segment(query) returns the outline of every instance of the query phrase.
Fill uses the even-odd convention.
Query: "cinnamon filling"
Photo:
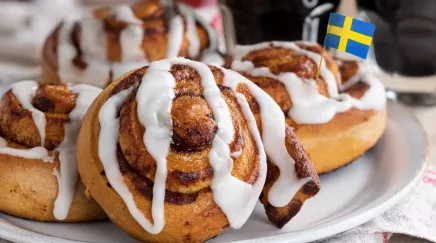
[[[70,121],[68,115],[75,106],[75,100],[77,95],[69,92],[65,85],[40,85],[31,101],[34,107],[45,113],[46,125],[46,134],[44,147],[49,150],[57,148],[64,139],[64,125]],[[32,116],[32,112],[23,107],[10,89],[3,97],[0,103],[0,111],[2,115],[0,118],[0,125],[1,135],[11,141],[30,148],[34,147],[41,146],[41,139],[39,133]]]

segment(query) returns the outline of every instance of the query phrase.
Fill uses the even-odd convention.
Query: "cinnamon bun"
[[[40,85],[33,81],[24,81],[12,84],[10,90],[5,93],[0,101],[0,182],[1,186],[0,211],[13,215],[29,219],[41,221],[52,221],[73,222],[105,219],[105,214],[98,204],[85,196],[85,188],[79,178],[76,157],[76,142],[81,120],[94,98],[100,93],[101,89],[85,85],[67,86],[63,84],[55,85]]]
[[[108,86],[95,101],[86,115],[79,135],[78,146],[79,170],[84,183],[92,196],[103,208],[114,223],[137,239],[148,242],[203,242],[219,234],[229,227],[240,228],[248,219],[260,195],[270,220],[280,228],[299,211],[305,200],[315,195],[319,190],[319,180],[308,157],[290,128],[286,125],[283,113],[271,97],[238,73],[182,58],[152,62],[149,66],[127,73]]]
[[[146,0],[138,2],[131,6],[123,4],[108,8],[98,9],[88,13],[78,20],[64,20],[47,39],[43,51],[42,68],[42,82],[47,83],[57,83],[61,81],[71,83],[85,83],[100,87],[104,87],[114,79],[128,71],[144,66],[151,61],[180,56],[184,56],[193,59],[199,59],[203,55],[213,55],[217,47],[217,37],[212,28],[194,14],[193,10],[184,5],[179,5],[176,14],[167,20],[166,16],[168,9],[161,5],[159,0]]]
[[[327,173],[343,166],[360,156],[377,142],[384,130],[386,122],[386,102],[385,91],[380,81],[364,70],[362,66],[354,62],[342,62],[340,68],[328,54],[324,52],[319,78],[315,79],[323,48],[317,44],[298,42],[268,42],[250,46],[238,46],[230,65],[232,69],[239,72],[252,81],[270,95],[277,103],[286,116],[286,121],[289,126],[293,127],[296,134],[310,155],[318,173]]]

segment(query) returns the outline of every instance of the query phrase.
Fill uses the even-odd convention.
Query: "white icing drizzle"
[[[104,87],[109,79],[110,73],[109,67],[104,62],[94,61],[93,62],[89,55],[83,55],[83,58],[87,61],[88,67],[84,70],[77,68],[73,63],[73,59],[78,55],[76,48],[73,44],[71,39],[71,35],[75,22],[70,20],[65,20],[60,28],[59,35],[59,39],[57,48],[58,52],[58,62],[59,68],[58,72],[60,77],[64,82],[73,83],[85,83],[100,87]],[[96,26],[100,26],[98,22],[89,17],[81,22],[83,27],[82,36],[89,41],[93,41],[92,37],[87,37],[86,33],[91,32],[92,34],[92,28],[96,28]],[[84,50],[92,49],[91,45],[97,48],[101,53],[101,47],[98,43],[93,45],[94,42],[89,42],[86,44],[81,44],[81,48],[85,48]],[[99,35],[104,34],[100,31],[96,30],[94,32],[100,33]],[[85,43],[83,38],[81,43]],[[94,52],[99,52],[95,51],[91,51]]]
[[[75,108],[69,113],[70,123],[65,124],[65,133],[63,142],[54,150],[59,153],[60,173],[54,167],[52,175],[56,176],[58,183],[58,195],[55,201],[53,213],[56,219],[61,220],[66,219],[72,201],[74,197],[78,174],[76,154],[76,143],[81,121],[89,107],[93,101],[101,91],[101,89],[87,85],[76,85],[71,88],[72,93],[78,94],[75,103]],[[41,137],[45,137],[45,127],[46,123],[45,114],[33,107],[31,103],[35,91],[38,87],[37,83],[33,81],[22,81],[12,85],[12,91],[24,108],[32,112],[32,116],[35,123],[38,128],[39,132],[43,134]],[[0,153],[27,159],[40,159],[46,162],[53,162],[55,157],[50,155],[48,150],[41,146],[28,149],[20,149],[7,147],[7,141],[0,137]],[[40,127],[44,127],[42,133]]]
[[[106,33],[104,29],[104,23],[99,19],[93,16],[92,12],[87,12],[80,22],[81,32],[80,47],[83,53],[83,58],[87,61],[96,61],[105,62],[107,59],[107,42]]]
[[[342,83],[340,87],[339,86],[340,91],[344,91],[350,88],[359,82],[366,73],[369,73],[368,70],[365,70],[365,67],[359,63],[358,64],[358,68],[355,74],[347,80],[342,80]],[[344,64],[342,60],[335,60],[336,64],[339,66],[343,65]]]
[[[259,105],[260,109],[262,124],[262,138],[265,149],[268,156],[272,161],[280,170],[280,175],[269,191],[268,196],[270,204],[276,207],[282,207],[288,204],[302,186],[312,179],[308,177],[308,178],[299,179],[295,169],[295,162],[288,152],[285,145],[286,127],[285,117],[281,109],[271,97],[249,80],[238,73],[230,70],[221,69],[225,72],[223,85],[232,88],[232,90],[236,91],[238,84],[242,83],[247,85],[251,95],[255,98]]]
[[[136,18],[131,8],[127,4],[123,4],[114,8],[112,13],[115,15],[116,19],[129,23],[120,33],[120,41],[122,57],[122,62],[130,62],[134,61],[143,62],[145,61],[145,54],[141,47],[144,35],[144,31],[142,25],[142,21]]]
[[[153,62],[150,66],[143,78],[138,90],[136,98],[137,104],[138,119],[145,129],[143,140],[145,146],[156,162],[157,166],[153,189],[152,214],[154,224],[152,228],[146,230],[151,232],[155,231],[160,232],[164,226],[164,205],[166,182],[167,173],[166,158],[170,148],[172,133],[172,126],[171,113],[172,101],[175,96],[174,90],[175,84],[175,79],[169,71],[172,66],[166,62]]]
[[[128,24],[120,33],[121,62],[112,62],[107,59],[107,51],[108,45],[103,20],[97,18],[90,12],[86,13],[84,17],[78,22],[81,27],[80,47],[82,51],[82,58],[88,66],[83,70],[75,66],[73,62],[78,53],[71,39],[71,35],[75,21],[66,19],[60,28],[57,47],[58,63],[58,72],[60,77],[64,82],[73,83],[85,83],[100,87],[105,87],[110,78],[111,72],[113,80],[125,73],[132,70],[149,64],[142,47],[144,32],[142,25],[142,21],[135,16],[132,9],[127,5],[123,4],[111,9],[110,12],[115,18]],[[180,3],[180,10],[183,16],[186,20],[186,37],[189,42],[188,53],[191,58],[195,58],[199,56],[200,50],[200,41],[196,27],[197,21],[205,28],[208,34],[210,43],[208,50],[212,53],[217,47],[217,38],[216,34],[210,26],[206,23],[190,8]],[[170,29],[168,35],[167,58],[173,58],[179,56],[184,37],[184,24],[182,16],[176,15],[169,23]],[[216,53],[205,60],[212,64],[222,65],[225,61]]]
[[[202,55],[201,56],[201,62],[210,65],[218,66],[222,66],[226,63],[225,62],[223,58],[218,52],[214,51],[204,51]]]
[[[320,63],[321,55],[317,53],[306,50],[299,47],[293,42],[285,42],[275,41],[273,42],[265,42],[254,45],[248,46],[237,46],[235,56],[235,61],[232,65],[232,70],[234,63],[236,68],[238,67],[238,62],[249,52],[253,50],[257,50],[266,48],[273,44],[274,47],[279,47],[291,49],[298,53],[305,55],[314,61],[314,63],[318,64]],[[335,78],[333,74],[327,67],[325,61],[321,64],[320,75],[323,78],[327,85],[328,92],[331,97],[334,97],[338,95],[338,90]],[[300,42],[304,45],[306,43]]]
[[[381,110],[385,105],[386,101],[384,89],[381,82],[367,74],[365,75],[360,75],[362,81],[368,84],[369,88],[363,97],[359,99],[354,98],[347,94],[338,94],[336,82],[331,71],[327,69],[324,64],[321,68],[320,73],[326,82],[330,96],[330,98],[325,97],[318,92],[318,88],[315,81],[311,79],[303,79],[290,72],[282,73],[278,75],[272,74],[268,67],[263,67],[255,68],[253,63],[249,61],[241,61],[242,57],[251,51],[270,47],[270,42],[251,46],[238,46],[236,49],[236,55],[235,60],[232,64],[232,69],[243,72],[255,77],[269,77],[278,80],[284,84],[292,100],[293,104],[287,115],[296,122],[302,124],[319,124],[329,122],[337,113],[346,111],[353,107],[362,110]],[[295,43],[281,42],[272,42],[274,46],[288,48],[290,48],[301,54],[306,55],[317,63],[319,62],[319,55],[315,53],[296,47]]]
[[[48,150],[43,147],[36,147],[29,149],[19,149],[15,148],[7,147],[8,143],[7,142],[4,138],[0,137],[0,154],[4,154],[12,156],[19,157],[27,159],[40,159],[44,161],[45,162],[53,162],[54,157],[49,155],[49,154]]]
[[[227,217],[232,228],[239,228],[246,222],[252,211],[262,190],[266,176],[266,157],[260,135],[253,115],[245,98],[242,94],[236,94],[242,111],[259,151],[259,161],[260,165],[259,176],[253,186],[232,176],[233,159],[231,158],[229,145],[234,138],[234,130],[229,109],[218,87],[211,71],[207,65],[181,58],[152,62],[143,78],[136,97],[138,117],[141,123],[145,127],[144,142],[145,146],[157,163],[157,170],[153,188],[152,214],[154,225],[150,223],[136,206],[133,196],[124,182],[119,167],[116,155],[118,138],[119,121],[117,115],[121,105],[133,88],[122,91],[108,99],[99,112],[99,118],[101,130],[99,140],[99,156],[105,170],[108,179],[112,186],[125,202],[131,214],[140,225],[149,233],[156,234],[160,232],[164,225],[164,205],[166,172],[166,157],[168,153],[172,134],[171,107],[172,100],[175,96],[173,89],[176,81],[169,71],[172,64],[182,64],[190,66],[198,72],[201,78],[201,83],[203,87],[203,95],[211,108],[218,126],[218,131],[212,143],[212,147],[208,155],[209,161],[214,171],[214,176],[211,187],[215,203],[220,207]]]
[[[98,148],[99,157],[105,170],[106,175],[110,184],[123,200],[133,218],[148,232],[152,234],[156,234],[160,232],[164,225],[163,217],[164,211],[163,202],[160,203],[161,199],[158,200],[153,198],[153,204],[152,214],[155,224],[153,225],[143,214],[137,207],[132,194],[125,183],[118,164],[117,155],[117,149],[119,122],[119,118],[117,116],[121,105],[127,97],[134,87],[132,85],[129,89],[122,91],[108,99],[99,112],[100,132]],[[156,191],[161,190],[161,185],[156,186],[156,183],[162,183],[162,178],[158,179],[153,188],[153,197],[155,192]],[[160,191],[156,193],[156,197],[161,197],[161,192]],[[162,177],[163,174],[157,172],[157,176]],[[161,205],[154,205],[159,202]],[[158,167],[162,167],[161,163]],[[161,168],[158,172],[162,172]]]
[[[191,58],[194,58],[198,56],[200,52],[200,42],[196,26],[196,20],[194,17],[194,13],[193,9],[182,4],[179,5],[179,10],[181,14],[185,17],[186,25],[186,34],[188,42],[189,42],[188,53]]]
[[[89,107],[101,91],[101,89],[89,85],[82,84],[76,85],[71,88],[71,92],[78,94],[75,103],[75,108],[69,113],[70,123],[65,124],[65,133],[63,142],[54,150],[59,152],[60,172],[53,168],[53,174],[57,178],[59,190],[58,195],[55,201],[53,213],[56,219],[61,220],[65,220],[68,215],[69,209],[75,194],[75,191],[78,178],[78,168],[76,154],[76,144],[81,122]]]
[[[35,92],[38,87],[38,83],[35,81],[20,81],[22,82],[15,83],[11,85],[11,89],[13,93],[23,107],[23,108],[28,110],[32,113],[32,117],[39,132],[40,137],[41,141],[41,147],[43,147],[45,143],[46,131],[46,122],[44,113],[35,108],[32,104],[32,99]]]
[[[79,22],[82,28],[80,45],[82,52],[82,57],[87,64],[86,70],[82,70],[78,68],[73,64],[73,60],[78,54],[76,48],[73,44],[71,38],[71,34],[75,23],[72,19],[64,21],[59,31],[58,54],[59,75],[63,81],[73,83],[85,83],[100,87],[104,87],[109,80],[111,72],[114,79],[131,70],[149,64],[141,47],[143,36],[142,22],[135,17],[131,8],[126,5],[121,5],[111,10],[117,20],[121,20],[129,24],[120,32],[121,62],[111,62],[107,60],[107,39],[102,20],[95,18],[90,12]]]
[[[224,60],[220,54],[216,51],[217,47],[217,36],[215,30],[199,16],[189,7],[184,4],[179,4],[179,9],[182,15],[185,17],[187,25],[186,28],[186,33],[189,44],[188,52],[190,57],[194,58],[198,56],[200,52],[200,43],[196,26],[196,22],[202,25],[205,29],[208,35],[209,41],[209,46],[201,55],[200,60],[201,62],[209,65],[222,66],[224,65]]]
[[[167,58],[171,58],[178,57],[183,40],[184,30],[184,26],[182,17],[178,15],[176,15],[171,19],[169,24],[168,41],[167,54]]]
[[[234,195],[238,195],[236,203],[234,204],[234,208],[229,213],[233,214],[234,221],[236,221],[232,227],[238,229],[244,224],[251,214],[262,190],[264,186],[267,172],[266,155],[264,146],[256,122],[255,118],[244,95],[236,92],[236,96],[246,122],[247,122],[249,130],[254,140],[259,151],[259,172],[257,180],[252,186],[233,177],[233,181],[236,185],[229,185],[229,187],[238,185],[238,188],[228,194],[229,198],[234,198]],[[230,194],[232,193],[243,193],[241,194]],[[241,149],[238,158],[242,152]],[[232,205],[228,206],[232,208]]]
[[[230,156],[235,159],[239,158],[241,155],[243,151],[242,149],[239,150],[231,153]]]

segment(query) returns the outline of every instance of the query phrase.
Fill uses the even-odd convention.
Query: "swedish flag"
[[[339,14],[331,13],[328,24],[327,32],[324,43],[324,46],[334,48],[352,54],[361,58],[366,59],[372,40],[373,35],[375,30],[375,25],[346,16],[341,15]]]

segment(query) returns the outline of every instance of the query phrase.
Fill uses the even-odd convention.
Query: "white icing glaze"
[[[110,74],[110,70],[108,66],[102,62],[92,61],[89,55],[83,55],[83,59],[87,60],[88,65],[85,70],[81,70],[74,65],[72,61],[77,55],[77,51],[71,40],[71,35],[74,24],[74,21],[66,20],[63,23],[59,31],[59,39],[57,48],[58,52],[58,62],[59,68],[58,72],[60,77],[64,82],[75,83],[84,83],[91,84],[98,87],[104,87],[109,79]],[[86,26],[91,25],[97,25],[99,24],[92,20],[86,21],[86,19],[82,21],[82,25]],[[92,27],[84,27],[85,32],[81,32],[84,37],[86,32],[92,32]],[[88,49],[92,49],[92,41],[87,44],[80,45]],[[102,34],[101,31],[96,30],[95,32]],[[101,51],[100,47],[96,47]],[[85,39],[92,39],[88,37]],[[81,42],[84,42],[83,38]]]
[[[312,179],[308,178],[299,179],[295,169],[295,162],[288,152],[285,145],[286,127],[285,117],[281,109],[269,95],[246,78],[234,71],[222,69],[225,73],[223,85],[232,88],[235,92],[239,83],[246,84],[251,94],[256,100],[260,107],[261,118],[262,122],[262,139],[267,155],[271,160],[280,170],[280,175],[269,191],[268,196],[270,204],[276,207],[282,207],[288,204],[302,186]]]
[[[145,58],[145,54],[142,48],[142,44],[144,32],[142,25],[142,21],[136,18],[131,8],[127,4],[123,4],[114,8],[112,13],[115,15],[116,19],[129,23],[120,33],[120,41],[122,57],[122,62],[136,62],[134,61],[142,62],[146,61]]]
[[[152,214],[154,224],[153,228],[145,229],[149,232],[155,230],[159,232],[163,229],[164,223],[164,205],[167,171],[166,158],[170,148],[172,133],[172,126],[171,113],[172,101],[175,96],[174,90],[175,84],[175,79],[169,71],[172,66],[166,62],[153,62],[150,66],[143,78],[137,93],[136,100],[138,105],[137,110],[139,120],[145,129],[143,140],[148,152],[151,154],[157,165],[153,189]]]
[[[193,9],[184,5],[179,5],[179,9],[181,13],[185,18],[186,24],[186,34],[188,42],[189,42],[188,53],[191,58],[194,58],[198,56],[200,52],[200,42],[196,26],[196,21],[194,17],[194,13]]]
[[[237,70],[238,66],[238,62],[249,52],[255,50],[263,49],[269,47],[272,43],[274,47],[279,47],[291,49],[300,54],[305,55],[314,61],[314,63],[318,64],[320,63],[321,55],[317,53],[306,50],[299,47],[293,42],[287,42],[276,41],[272,42],[265,42],[254,45],[248,46],[237,46],[235,56],[235,60],[232,64],[232,69]],[[323,78],[327,85],[328,92],[331,97],[334,97],[338,95],[338,90],[335,78],[333,74],[326,66],[325,62],[322,62],[320,72],[320,76]],[[235,68],[233,68],[233,64],[235,64]],[[306,43],[300,42],[304,45]]]
[[[75,102],[75,108],[69,113],[70,123],[65,124],[65,133],[63,142],[56,149],[59,153],[60,169],[60,173],[54,167],[53,172],[57,179],[59,190],[58,195],[55,201],[53,213],[56,219],[63,220],[67,217],[71,203],[74,197],[78,176],[78,171],[76,153],[76,144],[81,122],[89,107],[101,91],[101,89],[89,85],[82,84],[71,87],[71,92],[78,95]]]
[[[229,109],[218,87],[211,71],[207,65],[181,58],[152,62],[143,78],[136,97],[138,117],[141,123],[145,127],[144,142],[145,146],[157,163],[157,170],[153,188],[152,216],[154,225],[147,219],[136,206],[133,196],[124,182],[119,167],[116,156],[118,137],[119,121],[117,115],[121,105],[132,88],[122,91],[108,99],[101,109],[99,115],[100,126],[99,149],[99,156],[105,170],[109,182],[125,202],[131,214],[140,225],[149,233],[156,234],[160,232],[164,225],[164,205],[166,172],[166,157],[169,151],[172,133],[171,110],[172,100],[175,96],[173,89],[176,81],[169,71],[172,64],[183,64],[194,68],[200,75],[203,88],[203,95],[211,108],[218,126],[218,131],[213,140],[211,149],[208,156],[210,164],[214,170],[214,176],[211,187],[214,200],[227,217],[232,228],[239,228],[246,222],[252,211],[262,190],[266,176],[266,157],[261,139],[254,116],[251,111],[245,98],[242,94],[237,94],[238,102],[254,139],[259,150],[259,161],[260,165],[259,176],[255,184],[251,185],[232,176],[233,160],[230,156],[229,144],[234,138],[234,130]]]
[[[54,157],[49,154],[48,150],[43,147],[36,147],[29,149],[24,149],[12,148],[7,146],[8,144],[6,140],[4,138],[0,137],[0,154],[5,154],[7,155],[19,157],[27,159],[40,159],[44,161],[45,162],[53,162]]]
[[[83,56],[85,60],[105,62],[107,59],[107,42],[106,33],[104,29],[104,23],[99,19],[93,16],[92,12],[87,12],[80,22],[81,30],[80,47],[83,53]]]
[[[255,118],[244,95],[236,92],[236,96],[246,122],[247,122],[249,130],[254,140],[259,151],[259,172],[257,180],[250,188],[248,184],[241,181],[237,179],[236,183],[240,184],[241,189],[228,193],[240,193],[240,190],[245,189],[244,194],[228,194],[229,198],[234,198],[234,195],[239,195],[233,209],[230,213],[235,215],[233,217],[239,220],[235,222],[233,228],[240,228],[244,224],[251,214],[262,190],[264,186],[266,178],[267,171],[266,156],[265,150],[256,122]],[[243,150],[241,150],[238,156],[239,157]],[[229,207],[233,207],[230,204]]]
[[[243,151],[242,149],[239,150],[231,153],[230,156],[235,159],[239,158],[241,155]]]
[[[106,175],[110,184],[123,200],[133,218],[148,232],[152,234],[156,234],[160,232],[164,225],[163,219],[164,211],[163,202],[158,205],[154,205],[159,201],[153,198],[153,207],[159,207],[152,209],[152,214],[155,224],[152,224],[137,207],[132,194],[125,183],[119,167],[116,153],[117,153],[118,132],[119,126],[119,118],[117,117],[119,109],[122,104],[134,87],[130,87],[129,89],[122,91],[108,99],[99,112],[100,132],[98,148],[99,157],[105,170]],[[153,196],[156,191],[161,189],[161,186],[153,186]],[[156,197],[161,197],[161,192],[156,192]],[[157,183],[161,183],[161,178],[160,178]],[[162,173],[157,173],[161,175],[162,177]],[[162,164],[159,164],[160,168]]]
[[[72,201],[75,193],[75,189],[78,177],[77,161],[76,156],[76,143],[81,121],[89,107],[93,101],[101,91],[101,89],[87,85],[76,85],[71,88],[72,93],[78,94],[75,103],[75,108],[69,113],[70,123],[65,124],[65,133],[63,142],[55,149],[59,154],[60,172],[53,168],[53,175],[56,176],[58,183],[58,195],[55,201],[53,213],[56,219],[61,220],[66,219]],[[45,128],[46,121],[44,113],[38,110],[31,104],[34,93],[38,86],[37,82],[31,81],[22,81],[12,85],[12,91],[24,108],[32,112],[33,119],[42,137],[45,137]],[[20,149],[7,147],[7,141],[0,137],[0,153],[27,159],[40,159],[46,162],[54,162],[54,156],[50,154],[48,150],[42,146],[29,149]],[[41,133],[41,127],[45,127]]]
[[[86,13],[84,17],[78,22],[81,27],[80,47],[82,51],[82,57],[87,67],[83,70],[75,66],[73,62],[78,53],[71,40],[71,34],[75,22],[71,20],[64,21],[59,32],[59,40],[57,45],[58,65],[58,72],[60,77],[64,82],[73,83],[84,83],[93,85],[99,87],[105,87],[112,74],[112,79],[115,79],[125,73],[132,70],[149,64],[146,55],[142,49],[142,44],[144,33],[141,20],[136,18],[131,8],[127,5],[120,5],[111,9],[110,12],[115,18],[128,24],[120,33],[121,61],[117,62],[108,61],[107,54],[108,43],[103,21],[97,18],[90,12]],[[212,28],[194,13],[192,9],[180,3],[180,10],[183,16],[186,20],[186,36],[189,43],[188,49],[188,53],[191,58],[195,58],[199,56],[200,50],[200,42],[196,26],[196,20],[205,28],[208,34],[210,44],[208,48],[211,52],[217,48],[217,38]],[[184,30],[185,28],[182,16],[176,14],[169,24],[170,28],[168,35],[167,57],[171,58],[179,56],[184,37]],[[205,60],[209,63],[219,65],[224,63],[222,59],[216,53]]]
[[[175,15],[170,21],[169,26],[168,41],[167,54],[167,58],[171,58],[178,57],[183,40],[184,30],[184,26],[182,17],[178,15]]]
[[[201,62],[210,65],[219,66],[223,66],[224,64],[225,63],[223,58],[218,52],[214,51],[205,51],[201,56]]]
[[[218,125],[218,130],[212,142],[212,147],[208,155],[209,161],[214,171],[214,175],[211,187],[213,194],[214,201],[226,215],[231,227],[237,229],[241,227],[246,221],[250,215],[255,205],[263,187],[266,176],[266,158],[264,150],[254,117],[243,95],[237,95],[238,101],[248,124],[251,133],[259,150],[260,160],[259,159],[260,166],[259,177],[253,186],[232,176],[233,160],[230,156],[230,150],[229,145],[232,141],[234,137],[234,130],[229,109],[225,101],[222,97],[211,70],[208,66],[202,63],[180,58],[169,60],[172,64],[182,64],[187,65],[194,69],[200,74],[203,90],[203,94],[213,113],[214,118]],[[233,196],[238,194],[238,197]]]
[[[64,21],[59,31],[58,54],[59,75],[63,81],[74,83],[85,83],[100,87],[104,87],[108,82],[111,72],[114,79],[131,70],[149,64],[141,47],[143,36],[143,29],[140,20],[135,17],[130,7],[126,5],[121,5],[116,8],[112,9],[112,14],[119,20],[127,22],[129,24],[120,32],[121,62],[111,62],[107,60],[107,40],[102,20],[96,18],[89,13],[79,22],[82,29],[80,46],[82,50],[82,57],[88,66],[83,70],[79,69],[73,64],[73,60],[78,54],[76,49],[71,40],[71,35],[74,24],[74,20]]]
[[[243,72],[255,77],[261,76],[276,79],[284,84],[292,100],[293,104],[287,115],[296,122],[302,124],[319,124],[329,122],[337,113],[346,111],[353,107],[362,110],[381,110],[385,106],[386,100],[382,84],[376,79],[367,75],[358,74],[353,82],[357,82],[362,76],[362,81],[368,84],[369,88],[361,99],[356,99],[346,94],[338,94],[336,82],[332,73],[323,65],[320,72],[323,78],[331,81],[326,81],[331,99],[318,93],[318,88],[314,80],[298,78],[294,73],[287,72],[276,75],[270,72],[269,68],[265,67],[255,68],[252,62],[248,61],[240,61],[249,51],[270,47],[270,42],[251,46],[247,46],[237,47],[235,60],[232,64],[232,69]],[[290,48],[302,54],[307,56],[316,62],[319,58],[318,54],[296,47],[295,43],[277,42],[273,42],[273,45],[279,47]],[[337,92],[332,92],[333,88]]]
[[[21,81],[11,85],[11,89],[13,93],[23,107],[23,108],[28,110],[32,113],[32,117],[39,132],[40,137],[41,141],[41,147],[43,147],[45,143],[46,131],[46,121],[44,113],[35,108],[32,104],[32,99],[35,92],[38,87],[38,83],[35,81]]]
[[[342,80],[342,83],[340,87],[339,86],[340,91],[345,91],[353,86],[358,83],[365,74],[370,73],[365,66],[359,63],[358,62],[358,67],[356,73],[351,77],[347,80]],[[343,65],[345,63],[341,60],[335,60],[336,64],[339,66]]]

